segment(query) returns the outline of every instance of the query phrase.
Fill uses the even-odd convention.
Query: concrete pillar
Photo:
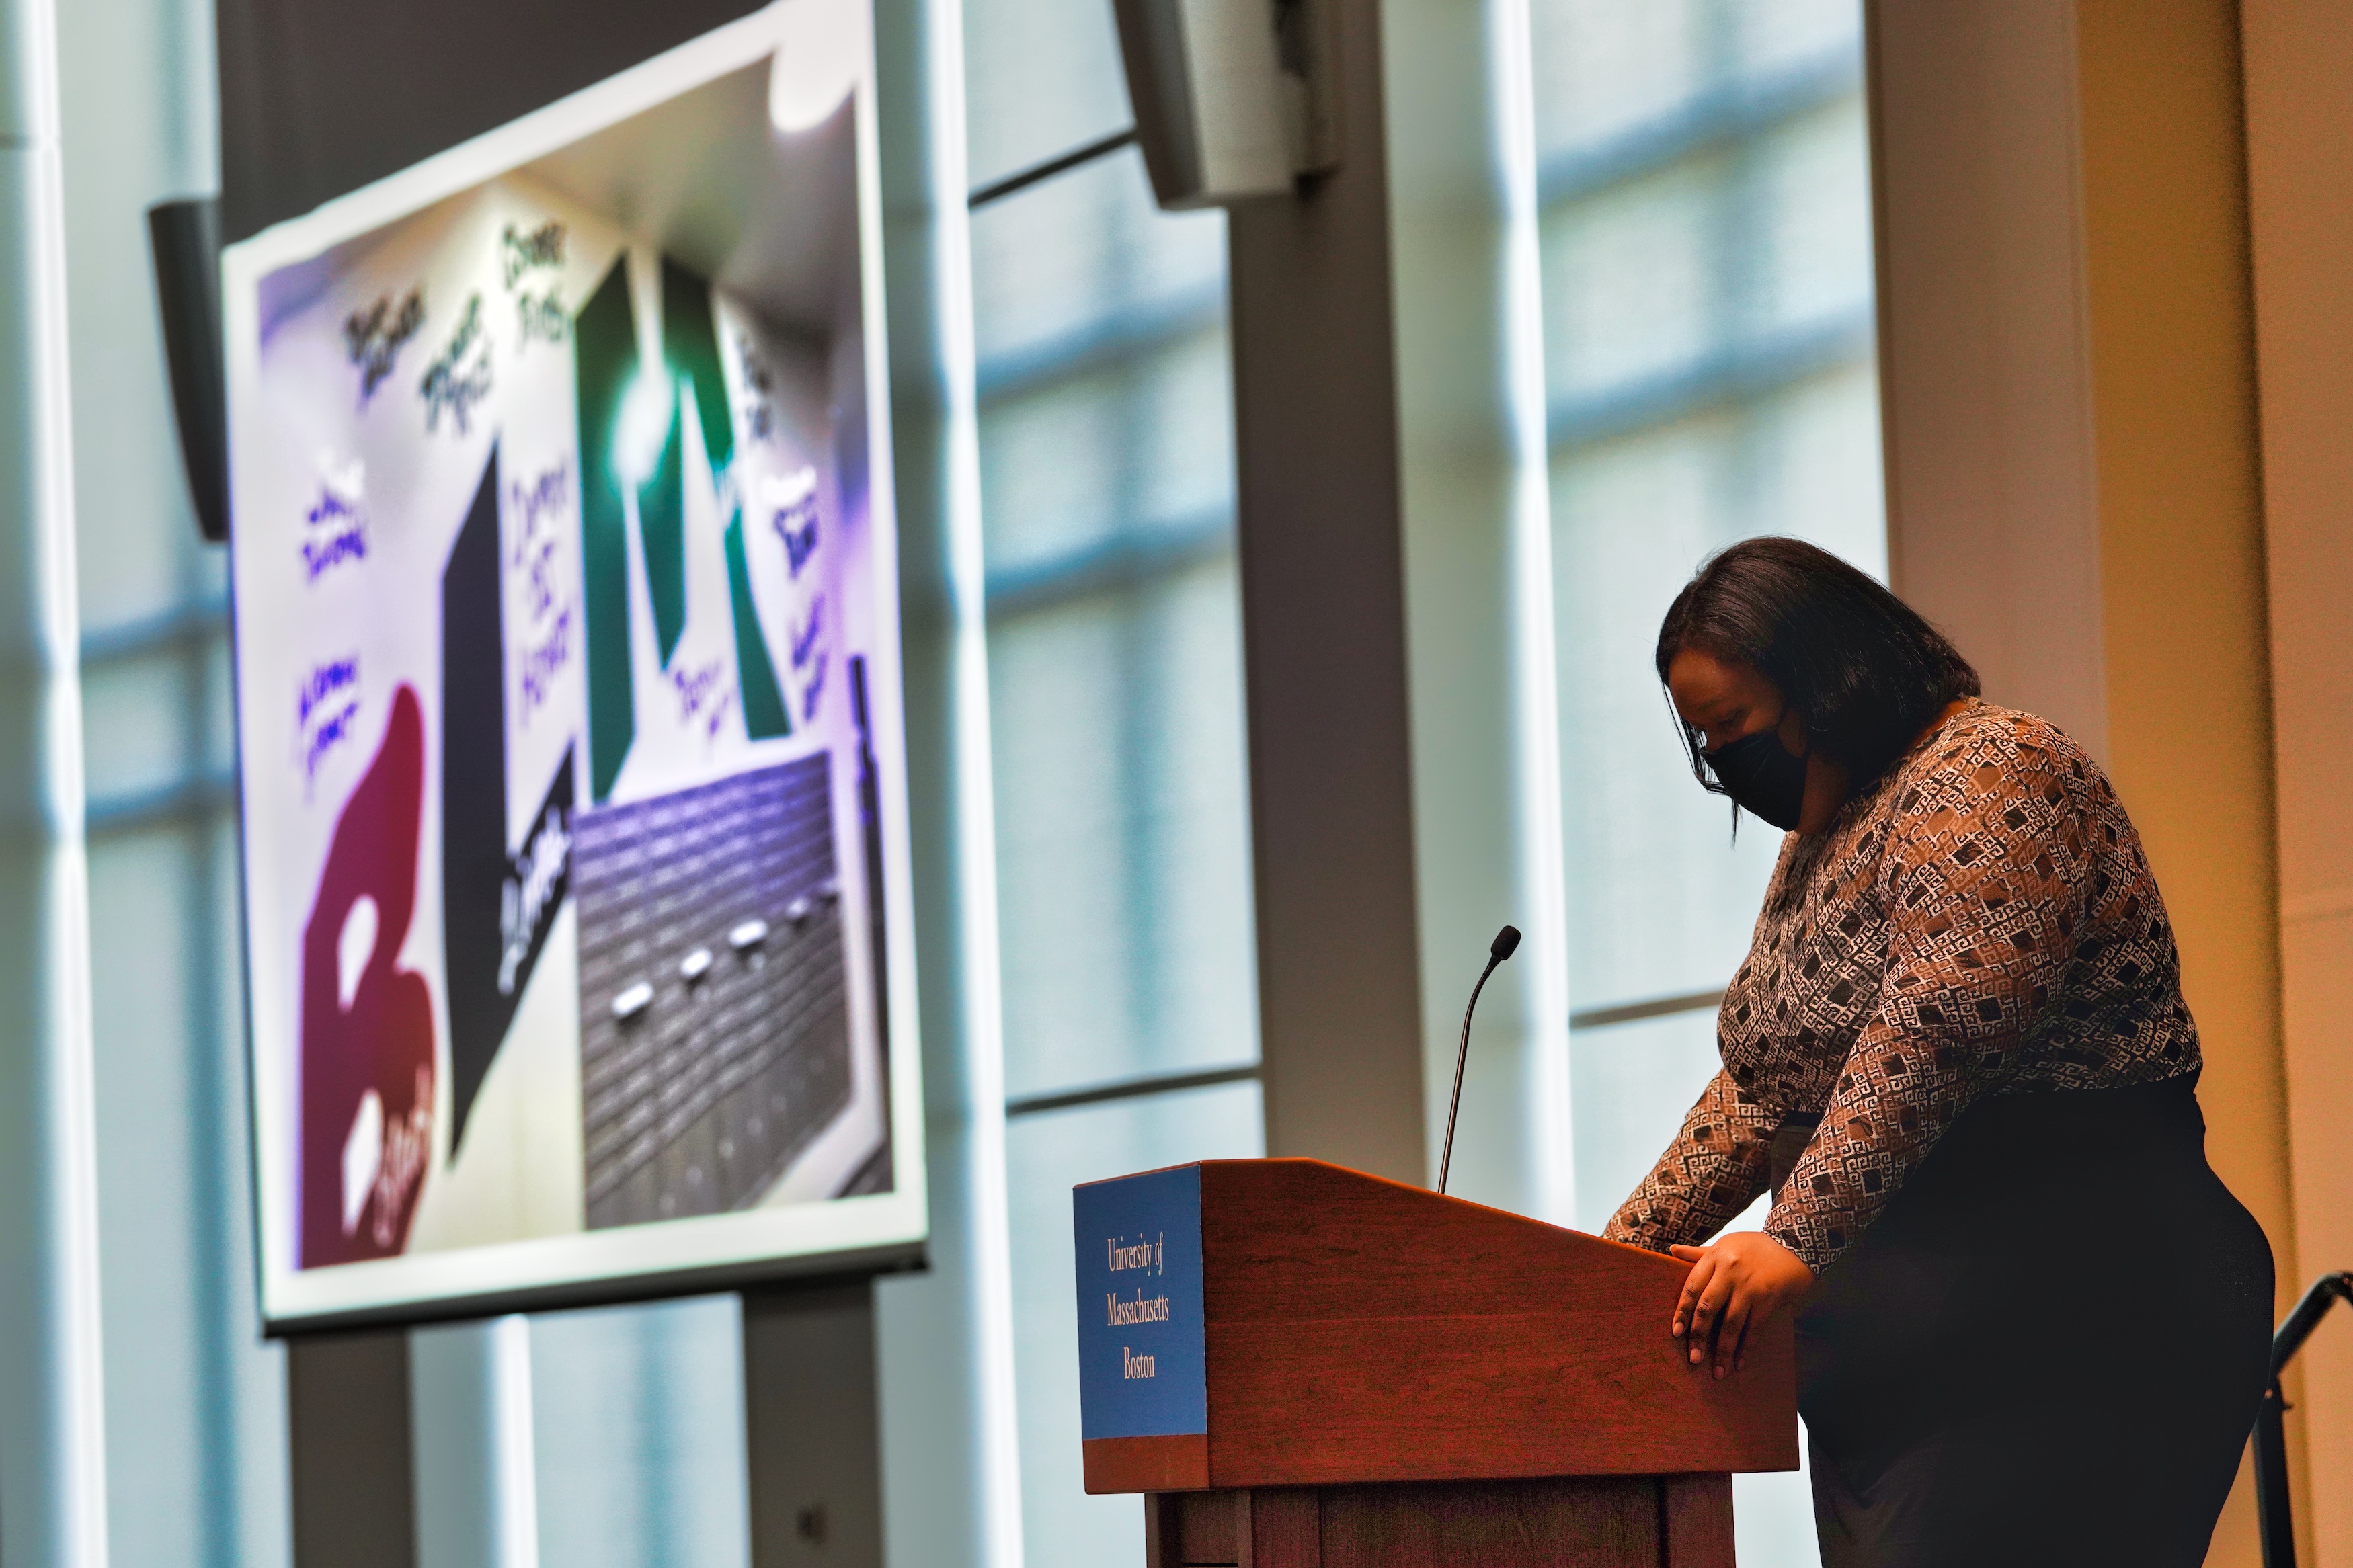
[[[83,801],[56,27],[53,0],[0,0],[0,1556],[14,1568],[102,1568],[107,1550]]]
[[[1388,0],[1382,10],[1402,502],[1423,1044],[1431,1173],[1436,1174],[1463,1005],[1496,928],[1516,923],[1526,940],[1485,989],[1470,1058],[1449,1191],[1567,1225],[1575,1212],[1568,1073],[1568,984],[1548,454],[1528,0]]]
[[[928,1273],[880,1280],[874,1291],[885,1474],[885,1546],[893,1563],[1019,1568],[1021,1548],[1004,1152],[1004,1082],[997,967],[994,838],[966,187],[960,0],[882,0],[875,17],[884,254],[892,401],[892,482],[898,522],[903,672],[931,1223]]]

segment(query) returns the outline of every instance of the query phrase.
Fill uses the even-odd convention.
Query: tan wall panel
[[[2288,1131],[2297,1219],[2298,1283],[2328,1269],[2353,1268],[2353,361],[2345,351],[2353,332],[2353,8],[2326,0],[2245,0],[2242,9],[2251,217],[2262,418],[2278,797]],[[2301,1357],[2302,1393],[2289,1424],[2306,1440],[2308,1479],[2295,1498],[2307,1560],[2339,1568],[2353,1564],[2353,1316],[2341,1313],[2317,1333]]]
[[[2212,1164],[2264,1226],[2282,1266],[2283,1300],[2294,1289],[2295,1231],[2284,1138],[2270,694],[2236,7],[2226,0],[2084,0],[2077,6],[2086,272],[2112,773],[2144,837],[2179,937],[2187,997],[2200,1023],[2207,1066],[2201,1087]],[[2242,1483],[2219,1531],[2211,1563],[2256,1563],[2248,1489]]]
[[[2297,1244],[2306,1264],[2295,1277],[2300,1286],[2325,1270],[2353,1267],[2353,1215],[2347,1204],[2353,1184],[2353,1049],[2348,1049],[2348,1018],[2353,1018],[2353,910],[2301,919],[2291,903],[2283,941],[2291,1099],[2291,1137],[2297,1202]],[[2302,1563],[2338,1568],[2353,1562],[2353,1313],[2339,1308],[2307,1343],[2297,1363],[2301,1388],[2291,1386],[2290,1436],[2304,1439],[2305,1472],[2295,1496]]]
[[[2080,8],[2085,210],[2112,771],[2145,837],[2180,933],[2187,983],[2210,1061],[2203,1087],[2216,1164],[2284,1247],[2289,1240],[2279,1016],[2269,680],[2236,65],[2235,7],[2215,0],[2094,0]]]
[[[1899,591],[1948,628],[1985,674],[1989,696],[2046,713],[2102,753],[2142,831],[2174,917],[2209,1065],[2201,1087],[2213,1163],[2268,1230],[2282,1267],[2283,1305],[2297,1279],[2286,1138],[2266,566],[2257,428],[2238,8],[2231,0],[1870,0],[1891,531]],[[2242,1480],[2214,1541],[2213,1563],[2258,1563],[2251,1490]],[[2314,342],[2346,384],[2334,406],[2353,408],[2353,370],[2339,331]],[[2353,572],[2305,589],[2335,610]],[[2353,62],[2316,74],[2342,100]],[[2344,291],[2353,259],[2342,247],[2329,286]],[[2249,0],[2317,15],[2318,0]],[[2331,721],[2353,760],[2342,699]],[[2353,867],[2353,830],[2332,838]],[[2326,490],[2353,496],[2353,470]]]
[[[2353,9],[2337,0],[2247,0],[2244,9],[2249,174],[2274,645],[2283,899],[2353,895]]]

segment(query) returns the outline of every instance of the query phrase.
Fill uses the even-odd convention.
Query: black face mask
[[[1802,813],[1807,773],[1807,759],[1790,754],[1782,744],[1776,730],[1768,729],[1750,733],[1703,755],[1733,803],[1784,832],[1796,830]]]

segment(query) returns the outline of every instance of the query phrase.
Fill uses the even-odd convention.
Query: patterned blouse
[[[1767,1186],[1767,1143],[1785,1116],[1819,1114],[1820,1126],[1785,1184],[1764,1228],[1819,1272],[1867,1228],[1952,1121],[1981,1096],[2146,1084],[2196,1071],[2201,1061],[2196,1028],[2181,998],[2174,936],[2137,833],[2103,772],[2073,740],[2042,719],[1975,700],[1940,723],[1818,835],[1786,837],[1746,958],[1725,993],[1718,1020],[1721,1068],[1685,1118],[1680,1135],[1605,1228],[1607,1237],[1660,1251],[1710,1237]]]

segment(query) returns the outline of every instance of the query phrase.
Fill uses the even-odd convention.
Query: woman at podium
[[[2200,1563],[2266,1380],[2274,1263],[2261,1229],[2208,1167],[2195,1086],[2202,1060],[2162,899],[2128,815],[2096,762],[2049,721],[1980,700],[1977,674],[1949,642],[1887,590],[1839,559],[1794,540],[1759,538],[1712,558],[1667,609],[1655,654],[1701,785],[1786,834],[1747,955],[1725,992],[1717,1027],[1723,1067],[1604,1234],[1694,1264],[1669,1331],[1686,1339],[1696,1376],[1736,1374],[1744,1337],[1777,1310],[1794,1308],[1818,1531],[1829,1565]],[[1768,1188],[1774,1196],[1764,1230],[1708,1238]]]

